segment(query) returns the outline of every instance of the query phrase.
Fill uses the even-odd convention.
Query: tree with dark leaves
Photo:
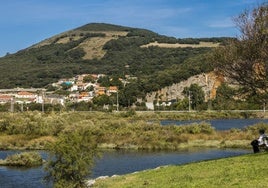
[[[242,91],[245,96],[253,95],[257,95],[263,99],[267,98],[266,94],[268,91],[268,24],[268,4],[263,4],[257,7],[250,11],[245,11],[233,20],[241,33],[241,36],[236,39],[230,40],[227,45],[222,46],[216,49],[213,57],[217,67],[219,71],[229,78],[233,80],[242,87]]]

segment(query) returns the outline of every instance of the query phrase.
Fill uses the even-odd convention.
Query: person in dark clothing
[[[254,154],[255,153],[261,152],[260,151],[258,143],[258,140],[255,139],[255,141],[254,139],[251,143],[253,150]]]
[[[264,148],[266,151],[268,148],[268,138],[266,134],[265,135],[265,130],[263,129],[262,128],[259,132],[260,135],[259,138],[252,141],[251,144],[253,148],[253,152],[256,153],[260,152],[260,147]]]

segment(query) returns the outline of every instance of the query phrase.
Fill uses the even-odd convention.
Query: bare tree
[[[268,4],[263,4],[250,11],[245,11],[233,20],[242,34],[238,38],[228,41],[227,45],[222,46],[216,49],[213,57],[217,67],[219,71],[228,77],[234,80],[241,85],[244,93],[263,96],[267,93],[268,89],[268,21]]]

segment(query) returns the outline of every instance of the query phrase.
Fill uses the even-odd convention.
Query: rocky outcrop
[[[215,98],[217,89],[224,81],[224,77],[221,75],[214,72],[209,72],[211,73],[205,73],[193,76],[186,80],[176,84],[163,88],[160,90],[147,94],[146,99],[147,102],[153,102],[154,100],[161,101],[170,101],[179,99],[183,99],[185,97],[182,93],[185,87],[190,87],[191,84],[197,84],[202,87],[203,90],[205,94],[205,100],[211,99]]]

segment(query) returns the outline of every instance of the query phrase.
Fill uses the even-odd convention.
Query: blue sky
[[[52,36],[60,33],[89,23],[98,22],[148,29],[163,35],[172,36],[178,38],[216,37],[223,36],[237,37],[239,33],[232,20],[246,9],[253,8],[268,0],[2,0],[0,4],[0,56],[4,56],[7,52],[13,53],[19,50],[23,49]]]

